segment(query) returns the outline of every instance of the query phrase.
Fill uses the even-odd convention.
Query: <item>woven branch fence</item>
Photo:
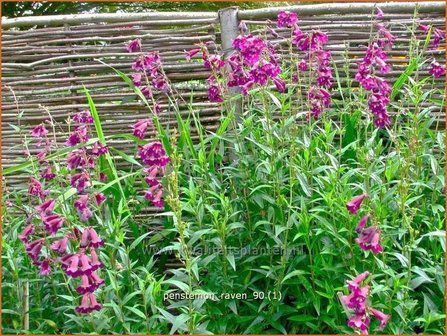
[[[238,35],[240,21],[244,21],[253,34],[269,25],[275,28],[275,20],[279,10],[284,9],[297,12],[300,18],[299,27],[305,31],[320,29],[329,34],[329,47],[339,71],[342,85],[346,84],[343,67],[346,59],[350,59],[349,72],[352,79],[356,69],[355,62],[364,55],[369,38],[372,16],[376,6],[372,3],[335,3],[249,10],[241,10],[231,7],[218,12],[157,12],[122,14],[93,14],[29,17],[2,20],[2,167],[7,168],[23,162],[22,137],[13,126],[19,124],[28,130],[48,117],[49,111],[57,124],[57,140],[61,145],[69,133],[63,121],[72,113],[87,108],[86,98],[83,91],[84,86],[89,90],[97,106],[106,135],[129,133],[131,124],[147,115],[147,111],[127,85],[107,66],[99,62],[98,59],[130,75],[133,55],[126,53],[124,42],[137,38],[141,38],[144,51],[159,51],[164,63],[165,71],[180,93],[187,98],[193,92],[193,109],[198,111],[204,126],[210,131],[216,130],[221,113],[219,105],[208,102],[206,89],[202,82],[210,75],[199,62],[185,62],[184,51],[195,48],[195,43],[211,41],[217,50],[230,50],[232,39]],[[410,39],[409,28],[413,25],[415,13],[417,9],[417,23],[430,24],[443,30],[445,25],[445,2],[406,3],[383,3],[379,6],[385,13],[384,19],[390,23],[392,33],[398,37],[399,43],[389,53],[393,69],[387,76],[394,82],[408,65],[407,51]],[[159,96],[162,108],[161,118],[163,125],[175,124],[175,118],[168,108],[167,100]],[[12,187],[23,185],[28,177],[17,172],[6,177],[7,186]],[[132,155],[134,148],[128,141],[110,140],[110,145]],[[441,63],[445,63],[445,46],[441,45],[438,51],[426,51]],[[444,79],[435,82],[435,87],[444,88]],[[437,110],[437,119],[444,121],[444,114]],[[287,31],[278,29],[279,36],[286,37]],[[149,207],[141,216],[156,210]],[[184,114],[189,113],[185,105]]]

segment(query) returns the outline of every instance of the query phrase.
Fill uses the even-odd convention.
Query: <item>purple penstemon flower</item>
[[[76,306],[76,311],[77,313],[86,314],[90,313],[96,310],[97,311],[101,310],[102,306],[102,305],[97,302],[95,297],[93,293],[88,292],[84,294],[82,298],[81,303],[77,308]]]
[[[233,42],[233,47],[240,52],[243,59],[247,64],[252,65],[259,61],[262,53],[266,48],[266,43],[261,38],[255,37],[251,35],[245,36],[238,36]]]
[[[216,77],[212,75],[207,79],[208,87],[208,100],[211,102],[223,102],[223,98],[220,86],[218,84]]]
[[[73,115],[72,119],[76,122],[82,124],[93,124],[93,118],[89,110],[84,110],[80,112]]]
[[[80,247],[84,248],[87,247],[97,248],[104,245],[104,243],[101,239],[97,234],[94,228],[90,227],[89,228],[85,228],[82,234],[81,238]]]
[[[34,264],[38,264],[38,258],[41,251],[44,243],[44,239],[40,238],[35,240],[31,242],[26,242],[25,247],[27,253],[33,262]]]
[[[54,251],[59,253],[60,254],[65,254],[68,246],[69,238],[66,236],[62,238],[58,240],[57,240],[52,243],[50,248]]]
[[[95,193],[94,196],[96,204],[99,206],[105,202],[107,198],[106,197],[103,193],[99,192],[100,193]]]
[[[141,139],[144,139],[145,135],[146,132],[149,127],[152,127],[152,121],[149,119],[143,119],[138,121],[133,125],[131,127],[133,130],[133,135]]]
[[[430,65],[429,74],[433,75],[436,79],[437,78],[444,76],[446,73],[446,67],[440,64],[434,60]]]
[[[376,226],[371,226],[361,231],[359,237],[354,240],[358,243],[358,245],[364,250],[370,250],[375,254],[383,252],[383,248],[380,244],[380,236],[381,232],[379,228]]]
[[[62,226],[64,222],[64,218],[56,214],[51,214],[53,215],[41,215],[41,218],[47,232],[53,236],[55,236],[58,231]]]
[[[370,317],[371,313],[380,322],[379,329],[383,329],[386,325],[390,317],[387,315],[369,306],[368,301],[368,297],[370,294],[370,290],[369,286],[362,286],[362,284],[370,274],[367,270],[352,280],[346,282],[347,283],[350,294],[341,296],[341,303],[348,309],[352,311],[352,315],[348,318],[347,325],[352,328],[357,329],[362,334],[368,334],[370,323],[371,322]]]
[[[44,124],[41,124],[36,126],[32,129],[31,134],[32,137],[41,138],[48,134],[48,130],[45,128]]]
[[[38,206],[35,207],[35,208],[40,215],[52,214],[52,212],[55,206],[56,202],[57,201],[53,199],[49,199],[47,200]]]
[[[84,192],[85,189],[90,185],[89,180],[90,182],[90,177],[86,170],[76,174],[70,177],[70,185],[74,188],[76,188],[77,192],[80,193]]]
[[[49,181],[55,178],[56,176],[57,175],[53,173],[52,168],[53,167],[49,166],[41,170],[40,176],[44,179],[44,180]]]
[[[127,41],[126,48],[129,53],[137,52],[141,51],[141,43],[140,39],[135,39],[128,42]]]
[[[163,208],[164,204],[162,197],[163,192],[163,188],[161,184],[156,185],[152,186],[147,190],[145,192],[145,198],[153,203],[154,206],[158,208]]]
[[[280,28],[285,27],[289,27],[289,28],[295,25],[298,21],[298,15],[295,13],[289,11],[285,11],[281,10],[278,14],[277,21],[277,26]]]
[[[364,199],[367,195],[366,193],[362,193],[362,194],[355,197],[350,201],[346,204],[346,207],[351,214],[357,214],[358,211]]]
[[[165,151],[160,141],[155,141],[139,147],[138,156],[142,159],[143,163],[149,166],[155,165],[160,166],[166,166],[170,160]]]
[[[28,224],[18,236],[19,239],[24,243],[28,243],[29,237],[29,236],[33,234],[35,230],[35,225],[33,224]]]
[[[50,259],[46,258],[48,259],[44,259],[40,265],[40,270],[39,274],[44,276],[49,275],[51,271],[50,260]]]
[[[199,48],[194,48],[196,49],[192,49],[188,51],[185,51],[185,57],[187,61],[188,59],[188,61],[192,59],[195,55],[199,53],[202,50]]]
[[[28,193],[32,196],[43,198],[48,194],[48,191],[45,191],[43,188],[42,183],[33,177],[31,177],[30,180],[29,184]]]
[[[71,147],[75,146],[80,143],[84,143],[84,142],[88,141],[87,131],[87,127],[85,125],[81,125],[83,126],[76,127],[74,131],[70,134],[65,144],[66,145]]]
[[[368,45],[365,55],[362,61],[357,63],[357,73],[354,78],[360,82],[361,86],[370,93],[368,97],[368,107],[374,116],[374,123],[376,127],[383,128],[390,125],[391,121],[387,110],[387,106],[390,101],[391,87],[385,79],[379,77],[378,74],[384,74],[389,72],[391,68],[387,61],[387,55],[383,48],[390,47],[394,44],[395,38],[385,26],[383,23],[377,23],[378,31],[377,35],[374,41]]]
[[[77,209],[79,217],[81,221],[88,221],[93,215],[92,211],[89,209],[88,204],[88,199],[89,199],[88,195],[81,195],[74,203],[74,207]]]

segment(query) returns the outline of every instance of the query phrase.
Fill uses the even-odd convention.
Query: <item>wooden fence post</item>
[[[239,35],[239,22],[238,15],[239,7],[229,7],[218,11],[218,15],[220,24],[221,38],[221,46],[223,53],[223,57],[226,58],[230,54],[233,49],[232,44],[233,40]],[[237,122],[239,120],[242,112],[242,98],[232,100],[230,108],[234,108],[235,118]],[[231,96],[235,96],[240,94],[241,90],[239,87],[233,87],[228,89]],[[230,66],[227,63],[226,67],[227,71],[231,70]]]
[[[220,24],[221,38],[221,47],[223,54],[223,58],[226,59],[231,53],[233,49],[232,42],[239,34],[239,22],[238,15],[239,7],[229,7],[218,11],[218,16]],[[243,110],[243,102],[242,97],[236,99],[232,99],[228,106],[232,110],[234,111],[234,120],[232,125],[237,140],[237,125],[241,119],[241,115]],[[229,95],[234,97],[235,96],[240,95],[241,91],[240,87],[231,87],[229,90]],[[229,154],[229,158],[232,162],[238,159],[235,152],[235,148],[233,148]],[[226,64],[226,69],[229,73],[231,69],[229,64]]]

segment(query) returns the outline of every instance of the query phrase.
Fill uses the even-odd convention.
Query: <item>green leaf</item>
[[[131,251],[137,247],[142,241],[144,239],[153,232],[151,231],[149,231],[139,237],[133,241],[129,248],[129,251]]]
[[[146,320],[147,316],[146,317],[145,313],[134,307],[130,306],[125,306],[125,308],[131,311],[137,315],[141,318],[145,320]]]

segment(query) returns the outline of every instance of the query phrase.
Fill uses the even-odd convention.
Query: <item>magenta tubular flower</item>
[[[51,244],[50,249],[61,254],[65,254],[68,246],[69,237],[62,237],[64,238],[55,241]]]
[[[300,71],[308,71],[309,67],[308,69],[308,62],[307,64],[306,59],[305,61],[304,59],[300,61],[298,67]]]
[[[93,228],[85,228],[82,234],[80,246],[81,247],[83,248],[88,247],[96,248],[104,245],[104,243],[98,236],[96,232]]]
[[[83,167],[85,164],[85,156],[86,154],[84,149],[80,149],[72,152],[68,154],[67,159],[67,165],[68,169],[73,169]]]
[[[94,196],[95,200],[97,205],[99,206],[105,202],[106,198],[106,196],[102,193],[95,193]]]
[[[99,156],[108,153],[108,147],[98,142],[95,142],[92,146],[91,151],[90,149],[90,154],[94,156]]]
[[[44,224],[46,231],[53,236],[54,236],[57,232],[62,226],[64,222],[64,218],[56,214],[52,215],[47,215],[49,216],[42,215],[42,220]]]
[[[373,308],[368,306],[369,286],[360,287],[360,285],[370,273],[366,271],[358,275],[355,279],[348,281],[348,288],[351,292],[350,294],[341,296],[341,303],[347,308],[353,310],[353,315],[351,315],[347,322],[348,326],[358,330],[363,334],[368,334],[368,331],[370,323],[369,315],[371,314],[381,322],[379,328],[382,329],[386,326],[389,316]]]
[[[170,160],[165,151],[162,144],[158,141],[154,141],[143,146],[139,146],[138,155],[141,159],[145,165],[151,166],[156,165],[162,167],[166,166]]]
[[[86,314],[90,313],[94,311],[99,311],[102,307],[102,305],[97,302],[95,297],[93,293],[86,292],[83,296],[81,300],[81,304],[77,307],[75,309],[77,313]]]
[[[35,264],[38,262],[38,258],[42,248],[43,247],[44,239],[40,239],[36,240],[26,244],[25,247],[27,252],[29,256]]]
[[[241,92],[244,96],[248,95],[248,91],[252,88],[255,83],[253,80],[251,80],[247,82],[243,85],[242,86]]]
[[[301,51],[308,51],[310,46],[309,37],[302,31],[298,28],[297,28],[293,31],[292,36],[292,43]]]
[[[75,289],[80,294],[82,294],[94,292],[95,289],[90,282],[90,277],[86,275],[82,275],[81,278],[81,285]]]
[[[99,175],[99,181],[103,183],[107,182],[108,179],[106,174],[102,172],[100,172]]]
[[[152,123],[150,119],[144,119],[140,120],[130,127],[133,129],[133,135],[141,139],[144,139],[146,131],[148,127],[152,126]]]
[[[93,214],[87,205],[88,201],[88,195],[82,195],[75,201],[74,206],[77,210],[81,221],[88,221],[93,215]]]
[[[392,45],[395,38],[382,24],[378,24],[379,28],[379,37],[377,41],[370,44],[362,61],[357,64],[358,71],[354,78],[359,81],[362,87],[367,91],[371,92],[368,98],[368,108],[374,115],[374,122],[375,126],[382,128],[392,124],[388,114],[387,107],[390,101],[391,87],[386,80],[377,76],[376,73],[379,72],[383,74],[389,72],[391,68],[387,62],[387,56],[383,48],[383,47]]]
[[[90,248],[90,252],[91,262],[92,270],[94,271],[102,267],[103,267],[103,265],[101,261],[100,261],[95,249],[94,248]]]
[[[364,199],[367,195],[364,193],[360,195],[355,197],[350,201],[346,204],[347,210],[352,214],[357,214],[358,211]]]
[[[89,275],[94,271],[92,266],[91,266],[89,257],[86,254],[82,252],[80,253],[79,254],[79,259],[80,273],[82,275]]]
[[[89,175],[86,170],[76,174],[70,177],[70,185],[77,190],[78,193],[82,193],[89,185],[90,176]]]
[[[162,198],[163,188],[160,184],[150,187],[148,191],[147,189],[145,192],[145,198],[153,203],[154,206],[159,208],[163,208],[164,204],[164,203]]]
[[[289,28],[295,25],[298,21],[298,15],[295,13],[289,11],[285,11],[281,10],[278,14],[277,21],[277,26],[280,28],[285,27],[289,27]]]
[[[430,27],[431,26],[427,25],[419,24],[418,28],[422,31],[426,33],[429,31]]]
[[[376,18],[378,19],[382,19],[384,17],[384,13],[378,6],[376,9]]]
[[[72,119],[76,122],[82,124],[93,124],[93,118],[89,110],[84,110],[80,112],[73,115]]]
[[[146,169],[145,172],[147,174],[145,178],[146,184],[147,182],[150,186],[154,186],[160,184],[160,183],[157,179],[158,174],[164,175],[164,167],[154,166],[151,167]]]
[[[126,48],[129,53],[137,52],[141,51],[141,41],[138,39],[137,39],[129,41],[126,45]]]
[[[277,90],[282,93],[286,91],[286,83],[282,80],[278,78],[273,78],[273,81]]]
[[[157,113],[157,115],[161,113],[162,109],[161,110],[161,105],[159,103],[155,102],[153,106],[153,110],[156,115]]]
[[[369,215],[366,215],[362,217],[358,223],[355,229],[356,232],[358,233],[362,232],[364,228],[368,221],[369,217]]]
[[[44,193],[42,185],[38,180],[32,177],[31,176],[28,191],[28,192],[31,196],[42,197],[44,196]]]
[[[45,259],[40,265],[40,270],[39,274],[45,276],[47,275],[51,272],[50,261],[49,259]]]
[[[238,36],[233,42],[233,47],[239,51],[244,61],[249,65],[253,65],[258,62],[260,58],[263,51],[265,50],[266,46],[265,42],[261,38],[255,37],[251,35],[245,36]]]
[[[220,88],[217,83],[216,79],[212,76],[208,78],[208,100],[211,102],[223,102],[223,99],[222,94]]]
[[[445,31],[441,30],[437,28],[434,28],[431,42],[430,47],[431,45],[431,49],[436,49],[441,45],[439,44],[445,40]]]
[[[369,293],[369,286],[364,286],[366,287],[359,287],[352,291],[351,294],[340,297],[342,301],[345,306],[350,309],[354,309],[356,313],[361,314],[365,313],[366,307],[366,300]]]
[[[370,273],[367,271],[364,272],[360,274],[355,278],[353,280],[347,281],[348,287],[348,289],[353,290],[355,290],[359,288],[360,287],[360,283],[364,281],[365,280],[368,275],[369,277]]]
[[[393,45],[395,40],[396,40],[396,37],[393,35],[391,33],[383,24],[379,23],[378,22],[377,26],[379,29],[379,33],[380,37],[378,43],[380,47],[391,46]]]
[[[440,77],[445,76],[446,72],[446,68],[437,62],[435,61],[434,60],[431,64],[431,68],[429,70],[429,74],[433,75],[435,78],[439,78]]]
[[[55,178],[56,175],[53,172],[51,166],[48,166],[41,171],[40,176],[47,181],[49,181]]]
[[[142,74],[140,73],[135,73],[131,75],[133,84],[136,86],[141,86],[142,84]]]
[[[201,49],[197,48],[196,49],[192,49],[188,51],[185,51],[185,57],[187,61],[188,59],[188,61],[192,59],[195,55],[201,51]]]
[[[39,164],[47,163],[47,161],[45,159],[47,154],[45,150],[40,151],[37,155],[36,153],[36,157],[38,160]]]
[[[87,126],[83,125],[75,128],[75,129],[69,136],[66,142],[65,141],[65,145],[72,147],[77,145],[77,144],[86,142],[88,140],[87,131]]]
[[[367,315],[361,314],[356,314],[352,316],[351,316],[348,321],[348,326],[360,330],[361,334],[368,334],[369,324],[370,326],[370,320]]]
[[[44,124],[41,124],[36,126],[32,129],[31,134],[32,137],[41,138],[48,134],[48,130],[45,128]]]
[[[383,252],[383,248],[380,244],[380,230],[376,230],[373,235],[371,240],[370,247],[371,251],[376,254],[379,253]]]
[[[143,95],[147,98],[152,98],[153,96],[153,94],[151,88],[149,86],[145,86],[141,88],[140,89]]]
[[[217,71],[223,68],[225,64],[224,59],[223,61],[220,55],[212,54],[210,55],[206,55],[204,58],[204,67],[209,70],[212,70]]]
[[[35,208],[40,215],[47,214],[51,214],[53,210],[56,203],[56,200],[52,199],[49,199],[38,206],[35,207]]]
[[[78,277],[84,275],[89,275],[93,271],[88,258],[83,252],[74,254],[67,257],[64,261],[65,269],[65,273],[69,276],[74,277]]]
[[[383,248],[380,244],[380,231],[378,227],[376,226],[372,226],[363,230],[360,234],[359,238],[355,239],[356,243],[364,250],[370,250],[375,254],[383,252]]]
[[[313,117],[318,118],[320,114],[321,114],[325,107],[328,107],[330,104],[330,93],[326,90],[323,88],[312,86],[309,90],[307,95],[311,106],[311,113]]]
[[[33,224],[28,224],[18,236],[19,239],[24,243],[28,243],[28,237],[32,234],[34,233],[35,229],[35,225]]]
[[[165,93],[169,93],[171,90],[168,81],[166,77],[162,75],[159,75],[153,79],[151,83],[152,83],[153,87],[154,87],[158,90]]]
[[[390,318],[390,315],[385,314],[382,312],[370,307],[369,310],[369,312],[371,312],[375,318],[379,320],[380,324],[379,326],[379,330],[380,330],[384,329],[387,323]]]
[[[76,288],[76,290],[79,294],[92,293],[101,285],[104,284],[104,280],[99,277],[95,272],[94,272],[89,275],[82,275],[81,278],[81,284],[80,286]]]

